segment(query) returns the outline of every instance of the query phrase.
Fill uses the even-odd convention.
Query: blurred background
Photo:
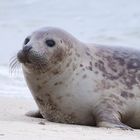
[[[54,26],[62,28],[66,30],[72,34],[79,39],[85,42],[91,42],[102,44],[114,45],[140,48],[140,1],[138,0],[81,0],[11,0],[0,0],[0,96],[6,96],[24,98],[31,98],[31,96],[24,81],[23,76],[21,71],[11,76],[9,73],[9,61],[11,57],[16,55],[17,51],[21,48],[25,37],[33,31],[39,28],[46,26]]]

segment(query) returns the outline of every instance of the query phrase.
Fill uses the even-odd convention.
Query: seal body
[[[121,47],[106,46],[94,44],[87,44],[78,40],[68,33],[58,28],[47,27],[34,32],[25,41],[22,50],[18,54],[18,59],[22,64],[23,72],[29,88],[39,108],[39,111],[44,118],[50,121],[57,122],[75,124],[99,126],[99,127],[120,128],[125,129],[140,128],[140,57],[140,51]]]

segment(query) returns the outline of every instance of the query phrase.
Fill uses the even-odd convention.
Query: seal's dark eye
[[[46,43],[48,47],[52,47],[55,46],[55,41],[53,40],[46,40]]]
[[[24,46],[25,45],[31,40],[28,38],[26,38],[24,42]]]

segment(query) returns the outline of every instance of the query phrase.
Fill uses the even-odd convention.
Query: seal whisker
[[[11,68],[13,64],[17,61],[15,57],[14,59],[11,59],[9,65]]]
[[[11,73],[12,74],[15,72],[17,64],[16,60],[15,62],[12,63],[10,67]]]
[[[9,65],[11,71],[12,71],[14,66],[17,62],[16,63],[16,58],[12,59],[11,58]]]
[[[16,56],[13,56],[10,60],[9,68],[9,72],[12,76],[13,73],[16,73],[16,71],[19,67],[19,63],[20,64],[18,61]]]

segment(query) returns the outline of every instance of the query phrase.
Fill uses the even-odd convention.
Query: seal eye
[[[52,47],[55,46],[55,41],[53,40],[46,40],[46,43],[48,47]]]
[[[28,38],[26,38],[24,42],[24,46],[25,45],[31,40]]]

